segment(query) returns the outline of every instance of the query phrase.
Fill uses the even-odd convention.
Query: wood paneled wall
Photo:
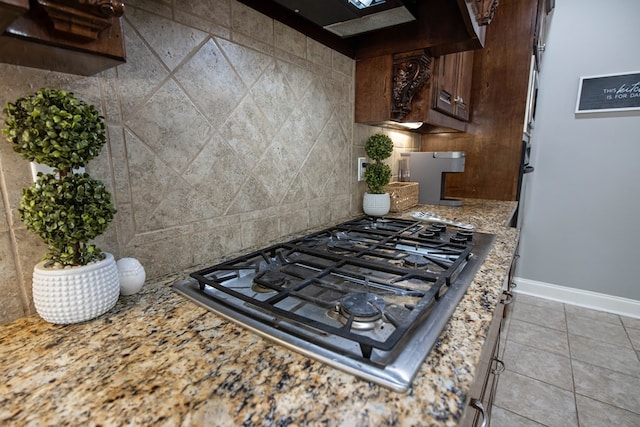
[[[493,21],[486,31],[485,47],[475,51],[471,103],[471,120],[466,133],[452,134],[422,135],[421,151],[466,151],[465,172],[447,175],[446,192],[447,197],[478,198],[497,200],[516,200],[522,146],[522,138],[531,55],[536,22],[538,0],[501,0]]]

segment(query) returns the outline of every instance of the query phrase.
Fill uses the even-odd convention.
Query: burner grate
[[[317,333],[334,335],[359,344],[362,358],[369,359],[373,349],[390,352],[416,324],[427,316],[434,302],[445,294],[455,273],[463,268],[472,248],[472,244],[461,244],[419,237],[422,228],[413,221],[379,221],[364,217],[293,241],[273,246],[191,274],[199,282],[201,291],[224,303],[233,303],[236,308],[250,313],[251,307],[273,315],[273,319],[266,322],[292,332],[302,326]],[[325,313],[327,309],[341,311],[341,302],[355,294],[369,295],[382,301],[380,314],[385,332],[371,332],[375,327],[352,316],[345,316],[345,322]],[[384,308],[399,297],[405,298],[402,315],[397,311],[389,315]],[[432,268],[421,268],[428,265]]]

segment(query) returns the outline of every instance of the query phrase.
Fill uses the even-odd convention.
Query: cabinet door
[[[453,54],[444,55],[437,58],[437,63],[435,79],[434,109],[453,116],[454,114],[454,101],[458,77],[458,53]]]
[[[456,89],[456,96],[454,99],[455,108],[454,109],[454,115],[461,120],[468,121],[470,116],[470,102],[472,81],[473,65],[473,51],[465,51],[457,54],[458,58],[458,75]]]
[[[473,60],[473,51],[465,51],[438,57],[437,60],[434,100],[434,109],[464,121],[469,121],[469,100],[471,91]]]

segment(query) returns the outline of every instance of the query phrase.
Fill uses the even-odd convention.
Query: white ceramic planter
[[[365,214],[372,216],[382,216],[387,214],[390,210],[390,197],[389,193],[379,194],[370,194],[365,192],[363,200],[363,210]]]
[[[66,324],[82,322],[98,317],[108,311],[116,304],[120,291],[118,272],[113,255],[105,252],[106,256],[104,260],[84,266],[64,269],[58,269],[44,268],[44,261],[34,266],[33,283],[33,295],[34,303],[37,313],[46,321],[57,324]]]

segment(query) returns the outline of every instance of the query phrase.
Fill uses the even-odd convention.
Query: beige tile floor
[[[515,303],[503,330],[501,351],[506,370],[500,375],[491,418],[491,427],[547,426],[552,427],[594,427],[640,427],[640,320],[616,315],[516,293]]]

